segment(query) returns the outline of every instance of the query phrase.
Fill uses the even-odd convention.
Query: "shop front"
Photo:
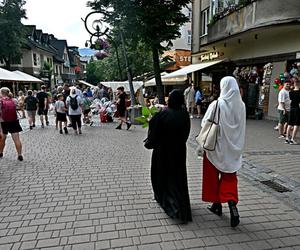
[[[277,119],[277,110],[276,110],[279,87],[286,78],[290,78],[294,72],[298,72],[298,68],[300,59],[300,26],[291,24],[289,25],[273,27],[270,29],[257,29],[235,36],[203,46],[201,50],[206,52],[193,54],[192,60],[195,64],[222,58],[227,58],[219,64],[202,71],[194,73],[193,77],[195,82],[201,82],[202,72],[212,77],[212,89],[218,89],[221,78],[227,75],[232,75],[236,77],[239,83],[242,96],[247,108],[247,114],[249,118],[262,119]],[[276,80],[280,79],[280,83],[277,88],[273,86]]]

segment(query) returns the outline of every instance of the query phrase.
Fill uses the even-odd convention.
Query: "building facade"
[[[25,41],[22,48],[22,56],[19,61],[13,62],[11,65],[11,70],[19,70],[41,79],[49,87],[54,87],[54,85],[59,85],[65,83],[74,83],[80,79],[84,79],[84,73],[86,65],[86,62],[81,62],[79,53],[77,47],[68,47],[67,41],[58,39],[54,35],[45,33],[41,30],[37,29],[35,25],[25,25],[26,33]],[[31,88],[37,89],[40,86],[31,86]],[[0,66],[4,66],[4,62],[0,62]]]
[[[248,114],[253,116],[259,112],[262,112],[265,118],[275,118],[277,114],[276,109],[278,90],[273,88],[274,80],[283,74],[288,75],[300,59],[300,1],[296,0],[287,0],[283,2],[279,0],[234,0],[230,1],[220,0],[193,0],[193,15],[192,28],[193,32],[192,47],[192,62],[196,64],[209,61],[219,60],[223,61],[204,71],[212,76],[212,84],[217,85],[222,76],[229,75],[233,75],[237,77],[244,96],[244,100],[248,109]],[[193,77],[197,81],[201,80],[202,72],[196,72]]]

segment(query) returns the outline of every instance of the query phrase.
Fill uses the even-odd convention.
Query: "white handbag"
[[[203,126],[199,134],[196,138],[196,140],[201,147],[206,150],[210,151],[214,151],[216,146],[218,133],[219,131],[220,107],[219,109],[218,105],[218,101],[216,104],[212,119],[209,119],[205,121]],[[216,123],[215,118],[216,115],[218,109],[218,119]]]

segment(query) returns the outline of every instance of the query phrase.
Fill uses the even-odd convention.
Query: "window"
[[[33,62],[34,66],[37,66],[38,65],[37,58],[37,54],[35,53],[33,53]]]
[[[188,30],[188,36],[187,37],[188,41],[188,45],[191,45],[192,41],[192,34],[191,30]]]
[[[208,30],[209,16],[209,8],[205,9],[205,10],[201,12],[201,35],[206,35]]]

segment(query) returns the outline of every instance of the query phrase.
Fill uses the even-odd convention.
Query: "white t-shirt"
[[[60,101],[56,101],[55,104],[56,111],[59,113],[66,113],[64,107],[65,109],[65,103],[64,102],[59,100]]]
[[[194,101],[195,91],[193,87],[187,87],[189,88],[185,89],[184,94],[186,102],[187,103],[195,102]]]
[[[70,104],[71,98],[72,97],[68,96],[66,102],[66,103],[68,107],[68,114],[71,115],[81,115],[82,111],[80,105],[82,105],[83,102],[80,96],[78,96],[76,97],[78,104],[78,108],[75,110],[72,109]]]
[[[278,101],[279,105],[278,106],[278,110],[285,110],[290,111],[290,105],[291,101],[289,95],[289,91],[287,91],[287,90],[283,88],[279,93],[278,96]],[[284,105],[282,104],[283,102],[284,104]]]

